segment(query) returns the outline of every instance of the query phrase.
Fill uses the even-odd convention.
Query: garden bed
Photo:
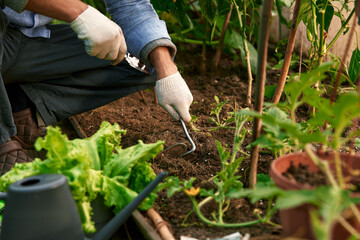
[[[187,129],[196,146],[196,151],[182,158],[176,157],[190,149],[190,144],[187,139],[180,123],[175,121],[156,103],[153,91],[149,90],[130,95],[100,108],[75,116],[76,121],[88,137],[97,131],[102,121],[108,121],[112,123],[117,123],[128,132],[122,139],[123,148],[136,144],[138,140],[148,143],[153,143],[159,140],[165,141],[164,150],[153,160],[152,165],[155,172],[167,171],[172,176],[177,176],[181,179],[197,178],[195,185],[207,186],[208,180],[221,170],[221,165],[216,146],[215,140],[231,146],[234,136],[233,130],[225,129],[212,130],[217,126],[208,119],[216,117],[210,114],[212,109],[216,107],[215,94],[221,101],[230,100],[223,108],[221,117],[225,117],[234,107],[245,108],[247,85],[246,70],[241,67],[240,63],[223,58],[217,73],[211,72],[209,67],[207,74],[200,74],[198,64],[201,60],[199,48],[192,46],[186,46],[178,54],[175,60],[178,65],[194,96],[194,101],[190,110],[191,114],[197,117],[197,121],[193,125],[187,124]],[[243,234],[249,233],[253,239],[280,239],[281,228],[267,224],[260,224],[242,228],[227,228],[209,227],[202,223],[193,212],[187,218],[187,214],[192,210],[192,203],[184,193],[179,193],[170,198],[166,197],[166,191],[160,193],[154,208],[170,226],[176,239],[186,236],[200,239],[222,237],[235,232]],[[233,201],[223,220],[230,222],[243,222],[256,219],[252,212],[256,208],[265,209],[266,204],[261,202],[256,206],[251,205],[247,200],[241,199]],[[259,172],[267,174],[273,156],[263,153],[259,160]],[[244,179],[248,176],[249,164],[249,155],[243,162],[241,169]],[[217,207],[209,203],[203,210],[203,214],[209,214]],[[179,146],[166,150],[171,146],[179,142],[187,144],[187,149]],[[246,139],[244,146],[252,141],[250,134]],[[277,217],[271,221],[278,223]],[[248,154],[251,151],[245,149]]]

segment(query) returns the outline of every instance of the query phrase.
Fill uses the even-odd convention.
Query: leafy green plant
[[[114,207],[114,212],[118,213],[136,197],[156,176],[151,167],[149,160],[155,157],[163,148],[163,142],[159,141],[153,144],[145,144],[141,141],[136,145],[123,149],[120,145],[121,135],[127,133],[116,124],[112,125],[107,122],[103,122],[97,132],[89,138],[69,140],[66,135],[62,134],[59,128],[48,127],[46,137],[37,139],[35,146],[37,150],[45,149],[47,153],[45,161],[36,158],[33,162],[18,164],[0,178],[0,190],[5,192],[11,184],[26,177],[43,174],[62,174],[67,178],[72,194],[77,205],[84,232],[91,233],[96,231],[94,223],[91,219],[92,211],[90,203],[99,196],[103,197],[105,206]],[[156,193],[152,193],[140,204],[139,209],[146,210],[152,206],[156,197]]]
[[[329,76],[329,72],[333,63],[329,62],[321,65],[309,72],[301,74],[298,79],[288,83],[285,87],[285,92],[287,101],[276,105],[271,105],[263,115],[247,110],[242,110],[239,114],[254,116],[262,119],[265,133],[253,143],[279,153],[284,154],[294,151],[305,150],[315,164],[327,177],[330,184],[313,190],[289,191],[256,188],[255,190],[247,190],[250,195],[266,197],[276,195],[277,199],[275,206],[279,209],[292,207],[307,203],[314,204],[317,208],[311,212],[312,223],[318,239],[329,239],[333,223],[337,221],[341,224],[352,234],[359,237],[359,233],[346,223],[341,215],[344,210],[349,208],[353,211],[355,216],[360,216],[359,212],[353,203],[358,202],[349,195],[351,185],[349,180],[353,175],[344,178],[342,168],[350,168],[350,166],[345,166],[340,157],[340,151],[348,149],[347,144],[354,138],[360,136],[360,131],[351,127],[360,116],[360,96],[356,91],[341,93],[333,103],[326,94],[312,87],[316,81],[321,81]],[[321,159],[314,152],[314,144],[326,151],[334,152],[334,171],[330,167],[329,162]],[[305,122],[300,122],[296,114],[298,109],[305,105],[315,108],[315,113],[311,112]],[[238,197],[243,196],[240,190],[232,197]],[[357,171],[349,171],[354,175]],[[360,218],[356,219],[360,222]]]
[[[306,27],[307,37],[311,44],[311,48],[309,50],[309,60],[308,67],[310,70],[316,66],[321,65],[325,56],[341,35],[347,33],[349,29],[349,22],[355,12],[355,8],[350,9],[349,5],[349,1],[339,1],[321,0],[317,1],[311,0],[303,0],[301,3],[299,16],[298,18],[298,22],[303,21]],[[340,27],[336,33],[334,38],[327,44],[327,34],[334,18],[337,16],[341,23]],[[347,16],[344,14],[348,13]]]

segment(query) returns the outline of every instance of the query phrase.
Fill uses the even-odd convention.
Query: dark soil
[[[299,183],[304,184],[308,184],[311,186],[319,186],[326,185],[327,183],[327,179],[326,175],[322,172],[320,171],[314,172],[309,170],[308,165],[304,165],[300,163],[299,166],[295,167],[291,161],[291,164],[287,171],[283,173],[283,175],[290,179],[294,180]]]
[[[153,143],[159,140],[165,140],[164,150],[153,160],[152,165],[155,172],[167,171],[171,176],[177,176],[181,179],[197,178],[195,186],[208,187],[214,187],[209,179],[222,169],[215,142],[217,140],[230,148],[233,142],[234,135],[233,130],[223,129],[209,131],[217,126],[208,119],[216,117],[210,114],[215,105],[214,95],[218,96],[221,102],[226,100],[230,101],[224,107],[220,118],[226,118],[228,112],[233,111],[235,107],[244,109],[246,99],[247,83],[246,70],[241,67],[240,63],[224,57],[221,62],[219,70],[216,74],[210,71],[211,65],[205,74],[200,74],[199,65],[201,63],[200,48],[192,46],[186,46],[179,51],[175,60],[194,97],[194,101],[189,112],[198,118],[194,124],[187,124],[187,129],[196,146],[195,152],[181,158],[176,157],[190,149],[190,144],[185,135],[180,123],[173,120],[167,112],[155,102],[155,97],[152,89],[130,95],[100,108],[75,116],[84,132],[89,136],[97,131],[102,121],[108,121],[112,123],[117,123],[128,132],[122,139],[123,148],[137,144],[139,139],[146,143]],[[193,212],[189,215],[183,226],[182,224],[187,215],[192,209],[192,203],[184,193],[179,193],[170,198],[166,197],[166,192],[160,192],[154,208],[168,223],[171,228],[176,239],[185,236],[201,239],[222,237],[239,231],[242,235],[250,232],[252,239],[280,239],[281,228],[266,224],[260,224],[244,228],[224,228],[210,227],[201,222]],[[255,207],[265,210],[266,204],[261,202],[254,206],[244,199],[240,199],[232,201],[224,220],[230,223],[243,222],[256,219],[253,213]],[[267,174],[273,157],[263,153],[259,159],[259,172]],[[245,184],[248,176],[249,164],[249,156],[246,156],[240,169]],[[211,202],[203,210],[204,214],[209,215],[217,206]],[[251,153],[245,146],[252,141],[249,134],[244,144],[244,152]],[[169,149],[175,143],[185,143],[187,148],[180,146]],[[211,52],[209,51],[208,61],[211,62]],[[277,216],[272,221],[278,223]],[[251,129],[250,125],[246,126]]]

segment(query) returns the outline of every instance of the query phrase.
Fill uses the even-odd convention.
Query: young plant
[[[256,215],[257,219],[249,222],[233,223],[228,223],[224,221],[224,216],[225,216],[230,204],[229,194],[234,191],[241,191],[243,188],[243,183],[239,180],[243,177],[239,171],[239,167],[245,157],[239,155],[244,138],[247,131],[244,126],[248,119],[248,117],[234,112],[234,120],[236,124],[233,145],[231,151],[222,146],[220,142],[216,141],[217,148],[219,156],[221,162],[222,170],[216,174],[213,178],[209,179],[216,187],[212,189],[207,189],[200,187],[194,187],[195,178],[180,181],[178,177],[168,177],[164,183],[159,185],[159,190],[167,189],[168,198],[179,192],[185,192],[190,199],[193,205],[193,209],[201,221],[209,225],[221,227],[241,227],[259,223],[270,223],[270,217],[273,212],[271,203],[269,203],[269,210],[267,215],[263,217],[257,214]],[[205,216],[201,211],[202,207],[212,201],[215,201],[217,205],[217,212],[212,213],[211,217]],[[201,196],[202,200],[198,200]]]
[[[315,207],[310,210],[310,216],[315,235],[317,240],[327,240],[331,239],[332,229],[335,222],[342,223],[355,239],[359,239],[360,235],[353,227],[349,226],[344,218],[343,214],[346,209],[353,208],[355,203],[359,202],[360,199],[355,199],[351,197],[349,190],[339,189],[341,188],[335,189],[331,186],[320,186],[311,190],[301,189],[303,190],[284,190],[276,187],[274,183],[267,175],[259,174],[258,177],[257,183],[253,189],[241,189],[231,192],[227,197],[234,198],[248,198],[252,204],[262,199],[268,199],[275,206],[268,210],[268,215],[279,210],[292,208],[300,206],[304,204],[311,204]]]
[[[215,115],[215,118],[209,118],[209,121],[215,124],[216,124],[217,127],[211,129],[208,131],[212,131],[220,129],[234,129],[234,127],[228,126],[232,123],[234,123],[234,119],[233,114],[232,112],[227,112],[227,116],[225,118],[221,118],[222,111],[224,106],[230,101],[228,100],[227,100],[220,102],[220,101],[219,97],[215,95],[214,98],[216,102],[215,105],[217,106],[211,110],[210,115]]]
[[[263,197],[270,192],[278,198],[275,205],[278,209],[298,206],[305,203],[314,204],[317,208],[311,211],[312,224],[318,239],[329,239],[331,228],[336,221],[343,225],[350,233],[358,238],[360,234],[344,220],[342,214],[345,209],[350,209],[360,223],[360,214],[354,203],[359,202],[349,196],[352,185],[349,181],[357,172],[351,170],[351,166],[347,166],[341,161],[340,152],[347,149],[347,145],[351,139],[360,135],[360,130],[351,131],[351,127],[355,120],[360,118],[360,95],[354,91],[341,94],[334,103],[328,97],[312,87],[316,81],[320,81],[327,77],[332,63],[325,63],[310,72],[302,74],[298,80],[288,83],[285,89],[287,102],[278,104],[278,108],[273,106],[261,116],[257,113],[244,111],[243,114],[259,117],[263,120],[265,134],[255,144],[261,144],[268,143],[268,148],[279,142],[273,141],[276,137],[291,144],[287,145],[283,150],[294,151],[305,150],[315,164],[327,177],[329,185],[320,187],[313,190],[292,191],[264,190]],[[321,146],[323,150],[334,152],[334,169],[330,168],[329,162],[319,158],[313,149],[313,145]],[[296,114],[299,107],[305,104],[316,109],[315,114],[309,116],[305,123],[299,123]],[[262,189],[256,188],[251,194],[261,195]],[[350,176],[343,176],[343,168],[350,171]],[[231,196],[236,197],[243,193],[239,192]],[[283,112],[280,108],[288,112]],[[288,113],[290,117],[286,118]]]
[[[341,35],[347,33],[349,29],[349,22],[355,12],[355,7],[350,11],[349,1],[333,1],[327,0],[321,1],[303,0],[300,7],[298,22],[303,21],[306,27],[306,31],[307,37],[311,44],[311,48],[309,50],[309,61],[308,68],[310,70],[322,64],[324,58],[331,48]],[[341,26],[336,33],[333,39],[327,43],[327,35],[334,17],[338,17],[341,22]],[[349,13],[346,17],[344,12]]]

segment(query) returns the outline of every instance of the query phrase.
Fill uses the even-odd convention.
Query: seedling
[[[239,173],[239,167],[245,157],[239,155],[241,152],[241,146],[247,131],[244,126],[248,119],[248,117],[242,114],[235,113],[234,116],[235,127],[234,142],[231,150],[229,150],[223,146],[219,141],[216,141],[219,157],[221,162],[222,170],[209,180],[208,181],[213,183],[216,187],[213,189],[206,189],[198,186],[194,187],[195,177],[188,180],[180,181],[178,177],[171,177],[167,178],[166,182],[159,185],[159,190],[167,189],[168,198],[179,192],[185,192],[193,204],[193,210],[188,215],[193,211],[196,213],[200,220],[212,226],[225,227],[241,227],[263,222],[270,223],[270,218],[273,212],[272,210],[271,200],[269,203],[269,211],[264,218],[257,214],[254,216],[258,219],[252,221],[239,223],[228,223],[224,221],[224,217],[229,207],[230,201],[229,194],[234,191],[243,191],[243,183],[239,180],[243,178],[241,171]],[[211,201],[215,201],[218,206],[217,212],[213,212],[211,219],[208,218],[202,214],[201,209],[204,205],[208,204]],[[204,199],[198,202],[199,196]]]
[[[215,95],[214,98],[216,102],[215,105],[217,106],[211,110],[210,115],[215,115],[216,118],[209,118],[209,121],[217,125],[217,127],[211,129],[208,131],[212,131],[220,129],[234,129],[234,127],[228,126],[232,123],[234,123],[234,117],[233,117],[231,112],[224,113],[228,115],[227,116],[223,118],[221,118],[222,111],[224,106],[230,101],[228,100],[227,100],[220,102],[219,97]]]

